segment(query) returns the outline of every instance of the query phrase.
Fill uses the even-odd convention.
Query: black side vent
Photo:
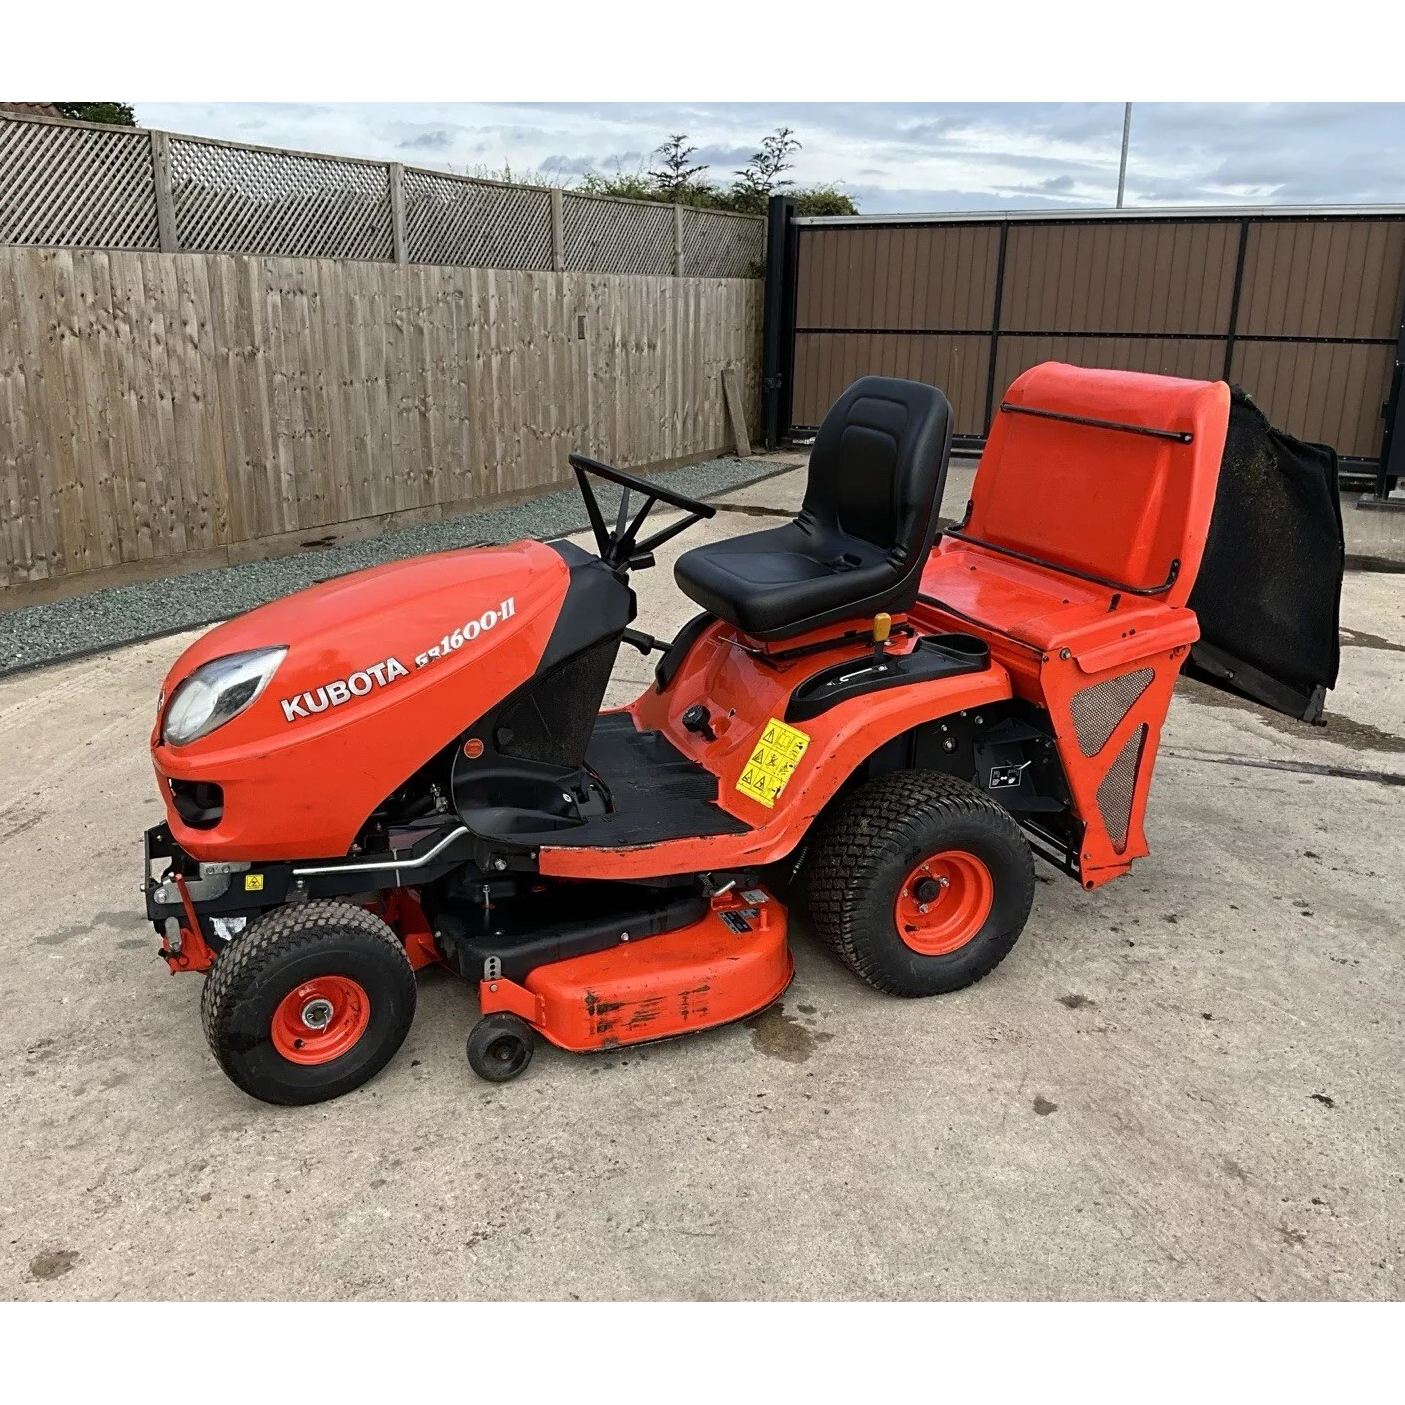
[[[539,761],[573,770],[581,765],[613,667],[621,636],[613,635],[562,661],[529,685],[503,708],[496,719],[494,742],[498,753],[506,758]]]

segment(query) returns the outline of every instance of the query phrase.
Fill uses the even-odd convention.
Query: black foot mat
[[[718,791],[717,777],[678,751],[661,732],[638,732],[629,713],[601,714],[586,752],[587,764],[609,789],[614,811],[550,840],[553,848],[617,847],[656,843],[681,838],[745,833],[749,827],[720,808],[715,802]]]

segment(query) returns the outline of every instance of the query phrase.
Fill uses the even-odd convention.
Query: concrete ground
[[[249,1100],[222,1077],[199,1033],[199,979],[168,976],[139,908],[140,831],[162,815],[144,752],[159,678],[190,636],[166,638],[0,680],[0,864],[9,900],[0,931],[0,1295],[9,1298],[1381,1298],[1405,1295],[1405,1054],[1400,913],[1405,894],[1405,591],[1397,574],[1350,573],[1343,598],[1344,665],[1325,728],[1306,727],[1184,682],[1169,717],[1147,825],[1153,852],[1125,879],[1093,894],[1042,868],[1033,918],[1015,951],[984,983],[953,997],[907,1003],[870,992],[797,930],[795,982],[780,1005],[752,1023],[654,1047],[583,1059],[542,1048],[525,1078],[497,1088],[475,1080],[462,1056],[476,1004],[467,988],[437,971],[423,976],[417,1022],[396,1061],[366,1089],[323,1107],[283,1111]],[[711,532],[751,531],[798,500],[799,473],[725,493]],[[670,556],[638,579],[642,627],[663,635],[692,611],[671,584]],[[647,664],[626,650],[612,692],[621,699],[647,679]],[[953,472],[946,511],[958,516],[970,470]]]

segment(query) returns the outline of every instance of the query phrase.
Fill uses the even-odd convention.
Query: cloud
[[[632,172],[653,163],[655,149],[670,133],[685,132],[715,181],[727,183],[768,132],[788,124],[803,143],[792,175],[799,184],[839,182],[870,213],[1111,205],[1116,190],[1123,112],[1122,103],[751,103],[417,103],[137,104],[142,124],[237,139],[256,131],[260,142],[389,160],[411,159],[436,168],[545,170],[576,178],[589,169]],[[1314,203],[1405,202],[1405,103],[1137,104],[1133,108],[1127,187],[1128,204]]]
[[[745,166],[757,149],[756,145],[700,145],[690,160],[695,163],[706,163],[711,167],[724,170],[729,174],[733,169]]]
[[[579,177],[591,171],[599,169],[601,165],[599,158],[593,157],[574,157],[561,154],[553,154],[544,158],[541,164],[541,170],[562,177]]]
[[[444,129],[437,129],[422,132],[397,142],[398,149],[409,150],[439,151],[449,149],[453,144],[454,139],[450,132]]]

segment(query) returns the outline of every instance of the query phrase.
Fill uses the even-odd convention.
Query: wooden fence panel
[[[705,457],[732,447],[720,374],[735,369],[750,414],[758,399],[761,298],[756,280],[442,267],[258,257],[2,247],[0,262],[0,603],[263,555],[464,511],[569,482],[566,455],[573,446],[633,469]]]

